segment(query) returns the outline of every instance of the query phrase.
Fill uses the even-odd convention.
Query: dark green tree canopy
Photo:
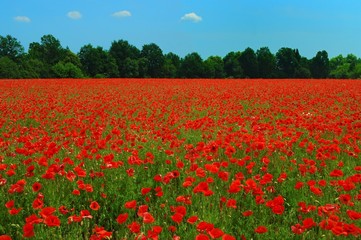
[[[181,67],[181,77],[186,78],[200,78],[204,77],[204,68],[203,61],[201,57],[198,53],[194,52],[193,53],[186,55],[182,62]]]
[[[64,56],[66,51],[61,45],[60,41],[57,39],[52,35],[44,35],[41,39],[40,43],[34,42],[36,43],[31,43],[29,47],[29,55],[34,58],[36,58],[45,63],[51,66],[54,65],[63,59]]]
[[[329,62],[328,53],[324,50],[317,52],[317,53],[315,57],[311,59],[310,68],[311,74],[312,72],[312,77],[317,78],[326,78],[329,76],[330,66]]]
[[[7,57],[11,59],[12,60],[16,60],[21,56],[24,54],[24,49],[20,42],[15,38],[9,35],[8,35],[4,37],[2,36],[0,36],[0,57]]]
[[[119,74],[115,59],[106,51],[102,47],[98,47],[94,48],[91,44],[89,44],[82,47],[78,55],[84,71],[87,76],[92,77],[118,77]]]
[[[201,56],[196,52],[191,53],[182,58],[171,52],[164,54],[161,48],[154,43],[143,45],[141,50],[124,40],[113,41],[109,50],[98,47],[94,47],[90,44],[82,46],[78,53],[73,53],[68,47],[64,48],[59,40],[52,35],[48,34],[41,37],[40,42],[34,42],[29,45],[28,51],[24,53],[24,48],[18,40],[10,35],[0,36],[0,78],[61,78],[108,77],[117,78],[121,77],[134,78],[258,78],[352,78],[356,79],[361,78],[361,59],[353,54],[349,54],[345,56],[339,55],[330,59],[326,50],[318,51],[315,56],[309,59],[301,55],[298,50],[286,47],[280,48],[274,55],[267,46],[259,48],[256,52],[251,48],[246,48],[243,52],[237,51],[230,52],[222,58],[218,56],[211,56],[203,60]]]
[[[279,50],[276,54],[276,61],[278,73],[279,77],[284,78],[291,78],[295,77],[295,73],[297,68],[299,67],[299,63],[300,57],[298,50],[294,50],[290,48],[285,48],[286,47],[279,49]]]
[[[4,56],[5,57],[0,57],[0,78],[21,78],[20,70],[19,67],[10,57]]]
[[[244,76],[244,72],[240,62],[241,53],[239,52],[229,52],[223,59],[224,65],[224,69],[225,75],[229,78],[243,78]]]
[[[258,69],[258,62],[257,57],[253,49],[250,48],[246,48],[242,53],[239,59],[241,66],[244,72],[245,77],[248,78],[257,78],[259,70]]]
[[[218,56],[211,56],[205,60],[204,63],[204,77],[209,78],[224,78],[225,74],[224,73],[224,64],[222,58]]]
[[[151,43],[152,44],[148,44],[144,45],[141,51],[141,56],[142,58],[146,58],[148,61],[147,72],[147,76],[154,78],[159,77],[163,77],[162,70],[165,59],[163,53],[161,49],[157,44]]]
[[[109,50],[110,55],[115,59],[118,69],[120,78],[121,77],[126,77],[130,75],[134,77],[134,71],[130,74],[127,73],[127,71],[130,60],[136,62],[140,55],[140,53],[139,49],[134,46],[129,44],[128,41],[120,40],[116,41],[113,41]],[[138,75],[137,73],[136,76]]]
[[[276,77],[276,59],[274,55],[271,52],[268,47],[263,47],[259,49],[258,49],[256,53],[258,63],[259,77],[264,78],[272,78]]]

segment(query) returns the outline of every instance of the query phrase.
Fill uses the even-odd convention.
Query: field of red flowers
[[[2,80],[0,84],[0,239],[154,239],[224,239],[353,239],[361,236],[361,81],[303,80],[139,80],[132,79],[93,80]]]

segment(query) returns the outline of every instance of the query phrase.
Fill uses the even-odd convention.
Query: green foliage
[[[5,56],[0,58],[0,78],[20,78],[21,76],[20,72],[19,67],[16,62],[15,62],[11,59],[9,57]]]
[[[20,56],[24,54],[24,49],[20,42],[15,38],[9,35],[8,35],[4,37],[2,36],[0,36],[0,57],[7,57],[14,61],[18,59]]]
[[[222,58],[218,56],[210,56],[204,63],[204,67],[205,71],[204,72],[204,76],[207,78],[224,78],[224,64]]]
[[[86,75],[90,77],[95,77],[97,74],[101,74],[106,77],[118,77],[119,73],[116,61],[107,51],[103,50],[103,48],[99,46],[95,48],[90,44],[89,44],[82,47],[79,52],[78,56],[82,65],[83,70]]]
[[[140,76],[139,75],[139,68],[138,61],[135,59],[130,58],[126,58],[123,64],[122,68],[122,72],[120,72],[120,76],[128,78],[132,78]]]
[[[341,54],[335,57],[330,60],[330,66],[331,70],[329,74],[331,78],[338,78],[342,79],[353,78],[359,78],[361,77],[360,72],[360,68],[361,60],[354,55],[353,54],[349,54],[345,57],[344,58]]]
[[[256,54],[253,49],[249,48],[246,48],[244,52],[243,51],[239,59],[241,66],[244,71],[245,77],[248,78],[257,78],[259,70],[258,69],[258,62]]]
[[[115,59],[118,69],[120,78],[121,77],[134,77],[138,76],[138,73],[135,74],[135,68],[136,60],[139,58],[140,52],[135,46],[131,45],[126,41],[122,40],[117,40],[119,41],[113,41],[109,50],[110,55]],[[130,63],[133,66],[129,66]],[[129,74],[128,70],[130,70]],[[137,69],[136,72],[138,71]]]
[[[244,76],[244,72],[239,60],[240,60],[241,53],[239,52],[230,52],[225,56],[223,60],[224,64],[224,71],[227,77],[230,78],[243,78]]]
[[[317,52],[317,53],[315,57],[311,59],[310,71],[311,71],[313,79],[314,78],[327,78],[329,75],[330,69],[330,65],[329,61],[328,54],[325,50]]]
[[[182,62],[181,66],[180,70],[181,69],[180,75],[184,78],[202,78],[204,75],[204,68],[203,61],[201,57],[198,53],[194,52],[193,53],[186,55]]]
[[[275,56],[271,53],[268,47],[263,47],[258,50],[257,50],[256,54],[258,63],[259,77],[264,78],[271,78],[275,77],[276,73],[276,60]]]
[[[179,77],[179,71],[181,63],[181,60],[179,56],[171,52],[169,53],[164,55],[164,59],[165,58],[163,67],[162,71],[164,76],[166,77],[175,78]]]
[[[149,44],[144,45],[141,51],[141,57],[147,59],[147,76],[154,78],[161,77],[162,77],[162,70],[165,59],[164,58],[163,53],[159,46],[153,43]]]
[[[296,70],[299,66],[299,62],[300,58],[298,51],[299,50],[294,50],[290,48],[286,48],[284,47],[279,50],[276,54],[276,60],[278,72],[280,78],[291,78],[295,77]]]
[[[65,62],[59,62],[52,67],[52,70],[57,78],[83,78],[84,76],[80,68],[73,64],[74,63],[69,62],[63,63]]]
[[[229,52],[225,57],[211,56],[203,60],[197,52],[191,53],[182,58],[171,52],[164,55],[161,48],[154,43],[144,45],[141,50],[124,40],[113,41],[108,50],[98,47],[94,47],[90,44],[84,45],[76,55],[68,48],[63,48],[59,40],[52,35],[48,34],[41,37],[40,42],[30,43],[28,53],[24,52],[24,48],[17,39],[9,35],[0,37],[1,78],[40,78],[73,78],[92,77],[115,78],[210,78],[344,78],[361,78],[361,59],[351,53],[344,57],[340,55],[330,59],[326,50],[318,51],[314,58],[308,59],[301,56],[298,50],[285,47],[279,49],[275,55],[266,47],[262,47],[255,52],[252,48],[247,48],[243,51]]]

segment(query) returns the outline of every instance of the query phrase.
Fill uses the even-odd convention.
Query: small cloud
[[[129,17],[131,16],[131,12],[130,12],[126,10],[122,10],[124,11],[119,11],[112,14],[113,17],[123,18],[124,17]]]
[[[80,12],[76,11],[71,11],[67,13],[67,16],[72,19],[75,20],[77,20],[81,18],[82,16]]]
[[[20,22],[30,22],[31,20],[29,17],[25,16],[16,16],[14,19],[15,21]]]
[[[198,16],[196,13],[192,12],[193,13],[188,13],[184,15],[181,19],[181,20],[185,21],[189,21],[198,22],[202,21],[202,17]]]

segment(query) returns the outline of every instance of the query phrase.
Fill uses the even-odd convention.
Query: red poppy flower
[[[173,221],[179,224],[181,222],[182,222],[184,215],[183,215],[179,213],[174,213],[176,214],[172,215],[172,217],[171,217]]]
[[[32,188],[34,192],[38,192],[42,187],[42,186],[39,182],[35,182],[32,186]]]
[[[9,200],[9,201],[5,203],[5,207],[9,209],[14,207],[14,200]]]
[[[137,214],[139,217],[143,217],[143,214],[146,212],[148,212],[148,206],[146,205],[143,205],[139,206]]]
[[[196,240],[209,240],[210,239],[207,235],[203,234],[198,234],[195,239]]]
[[[213,228],[212,230],[208,231],[208,233],[212,238],[213,239],[219,238],[223,236],[224,234],[224,233],[221,229],[217,228]]]
[[[255,230],[256,233],[261,234],[266,233],[268,231],[266,227],[264,226],[258,226]]]
[[[0,240],[12,240],[12,238],[10,236],[6,235],[0,235]]]
[[[72,215],[74,216],[69,216],[68,219],[68,224],[72,223],[73,222],[81,222],[83,218],[80,216]]]
[[[132,222],[132,223],[128,225],[129,230],[134,233],[139,233],[140,231],[140,224],[136,222]]]
[[[42,208],[44,204],[42,200],[38,198],[37,198],[33,201],[32,205],[33,209],[40,209]]]
[[[143,215],[143,222],[149,224],[149,223],[153,223],[155,220],[153,216],[148,212],[144,212]]]
[[[347,210],[346,212],[350,219],[355,220],[361,219],[361,212],[357,212],[352,210]]]
[[[116,220],[119,224],[121,224],[125,223],[128,218],[128,213],[123,213],[125,214],[119,214]]]
[[[291,226],[291,231],[295,234],[302,234],[305,230],[305,228],[301,225],[298,223],[295,225]]]
[[[196,216],[192,216],[188,218],[187,221],[188,223],[193,224],[198,220],[198,217]]]
[[[72,192],[73,195],[80,195],[80,191],[78,189],[74,189]]]
[[[343,174],[342,170],[338,169],[334,169],[330,174],[331,177],[342,177],[343,175]]]
[[[23,227],[23,237],[28,238],[30,238],[34,236],[34,226],[32,224],[28,223],[26,223]]]
[[[249,210],[245,211],[241,214],[246,217],[253,215],[253,211]]]
[[[56,208],[50,207],[46,207],[42,209],[39,214],[41,215],[41,217],[45,219],[47,217],[53,214],[56,210]]]
[[[304,219],[302,223],[303,223],[303,227],[307,229],[311,228],[318,225],[317,224],[317,223],[314,222],[313,218],[308,218]]]
[[[142,188],[141,190],[141,194],[144,195],[145,195],[150,192],[152,188]]]
[[[56,216],[50,215],[51,216],[47,216],[44,220],[44,222],[47,226],[52,227],[59,227],[61,222],[60,223],[60,219]]]
[[[130,201],[126,202],[124,206],[126,207],[124,208],[131,209],[135,209],[136,207],[137,201],[135,200]]]
[[[16,215],[23,209],[21,208],[13,208],[9,210],[9,214],[12,215]]]
[[[92,201],[90,204],[90,208],[95,211],[98,211],[100,209],[100,205],[95,201]]]
[[[285,209],[286,208],[282,205],[277,205],[273,207],[272,208],[272,212],[275,214],[279,215],[283,214],[283,213]]]
[[[92,217],[92,216],[88,210],[81,210],[80,213],[81,216],[84,220],[84,218],[88,218],[91,219]]]
[[[230,235],[226,234],[225,233],[222,237],[222,240],[236,240],[236,238]]]
[[[33,224],[37,224],[43,222],[43,219],[39,218],[34,214],[30,216],[25,219],[26,223]]]

